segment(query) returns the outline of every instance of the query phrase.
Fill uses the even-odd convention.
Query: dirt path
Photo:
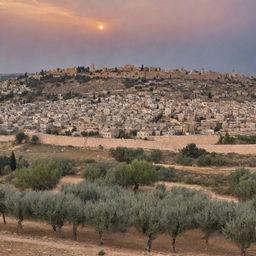
[[[55,241],[46,240],[46,238],[40,239],[33,238],[24,236],[20,236],[8,234],[0,234],[0,240],[4,241],[20,243],[26,243],[36,245],[44,246],[57,249],[61,249],[69,251],[74,251],[79,252],[83,250],[85,248],[84,247],[73,244],[67,241],[64,242],[66,243],[62,243]]]
[[[97,253],[104,248],[91,244],[85,244],[64,240],[50,239],[46,237],[40,238],[31,237],[25,236],[18,236],[14,234],[0,234],[0,241],[11,243],[11,244],[16,243],[15,247],[19,247],[20,244],[28,244],[30,248],[34,247],[38,249],[37,253],[41,253],[45,255],[66,256],[66,255],[79,256],[94,256],[99,254]],[[125,250],[116,250],[108,247],[104,247],[105,252],[106,250],[109,255],[117,256],[118,255],[122,256],[135,255],[143,255],[139,254]],[[7,249],[8,255],[11,255],[12,249]],[[52,249],[55,249],[53,254],[47,254],[49,249],[52,253]],[[21,255],[26,255],[25,252]]]
[[[189,171],[206,174],[229,174],[230,172],[240,168],[242,167],[207,167],[189,166],[176,165],[162,164],[158,164],[156,165],[167,167],[173,167],[180,170]],[[255,171],[255,168],[250,168],[245,167],[248,169]]]

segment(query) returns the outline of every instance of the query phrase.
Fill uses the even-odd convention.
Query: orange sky
[[[254,59],[248,56],[255,56],[253,48],[256,38],[250,34],[256,22],[255,14],[256,6],[256,0],[19,0],[0,0],[0,72],[32,70],[60,66],[87,65],[93,62],[98,65],[117,65],[130,62],[136,64],[154,64],[166,67],[175,67],[181,65],[190,68],[210,68],[228,71],[234,68],[249,73],[256,69]],[[99,31],[99,25],[104,25],[105,30]],[[221,59],[225,55],[225,60]]]

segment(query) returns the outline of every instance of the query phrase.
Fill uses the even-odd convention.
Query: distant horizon
[[[33,74],[40,73],[42,70],[47,71],[55,70],[59,68],[59,69],[63,69],[74,68],[81,66],[86,67],[90,67],[91,65],[95,65],[96,71],[97,69],[110,68],[108,69],[115,68],[119,68],[124,66],[125,65],[130,65],[138,67],[141,67],[142,65],[145,67],[150,67],[161,68],[161,69],[166,71],[170,71],[178,69],[183,69],[187,71],[195,70],[198,71],[204,70],[205,72],[210,71],[223,74],[228,74],[233,73],[241,75],[248,76],[256,77],[256,71],[254,75],[246,74],[237,72],[236,70],[232,70],[229,72],[223,72],[216,70],[203,68],[203,67],[199,69],[193,68],[190,69],[185,67],[175,67],[169,68],[171,67],[165,67],[153,65],[138,64],[127,63],[122,65],[116,66],[97,66],[96,64],[92,63],[93,64],[85,65],[81,64],[81,65],[70,66],[60,67],[60,66],[47,69],[43,68],[34,72],[27,71],[25,72],[16,72],[4,73],[0,71],[0,75],[13,75],[17,74],[19,75],[27,73],[29,74]]]
[[[256,23],[256,0],[250,0],[150,0],[57,0],[0,0],[0,73],[34,73],[42,69],[50,70],[58,67],[87,66],[93,63],[98,67],[111,66],[121,66],[128,62],[136,65],[155,66],[171,69],[182,67],[189,69],[205,69],[223,73],[230,73],[233,69],[237,73],[247,75],[256,75],[256,36],[254,32]]]

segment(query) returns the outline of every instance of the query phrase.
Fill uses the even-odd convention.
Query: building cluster
[[[124,130],[128,133],[136,130],[138,137],[143,138],[154,135],[159,136],[177,135],[186,134],[213,134],[220,131],[241,133],[248,132],[255,132],[256,110],[253,102],[246,102],[240,103],[235,101],[207,102],[197,99],[180,101],[174,98],[170,100],[159,94],[146,95],[142,93],[141,94],[113,95],[106,95],[100,98],[95,97],[79,98],[75,98],[67,100],[47,101],[41,101],[23,104],[19,103],[12,103],[0,105],[0,130],[12,133],[18,130],[31,130],[45,132],[50,128],[55,128],[64,133],[66,131],[74,131],[73,135],[88,132],[98,133],[103,137],[109,138],[118,136],[120,130]]]
[[[256,96],[256,79],[233,73],[225,74],[204,70],[198,71],[194,70],[188,71],[180,69],[166,71],[160,68],[128,65],[122,67],[97,69],[93,65],[87,68],[83,67],[42,71],[38,74],[26,75],[16,79],[0,82],[0,133],[13,133],[19,130],[31,130],[46,132],[50,129],[55,129],[62,133],[69,131],[74,135],[89,134],[98,134],[103,137],[110,138],[118,136],[121,130],[128,134],[136,134],[140,138],[145,138],[151,136],[164,136],[190,134],[212,134],[220,132],[239,133],[255,133],[256,111],[254,104]],[[76,94],[72,96],[71,92]],[[30,100],[27,99],[30,94]]]

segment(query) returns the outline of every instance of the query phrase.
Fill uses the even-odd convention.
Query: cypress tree
[[[10,158],[10,166],[12,171],[16,170],[16,158],[14,153],[13,150]]]

